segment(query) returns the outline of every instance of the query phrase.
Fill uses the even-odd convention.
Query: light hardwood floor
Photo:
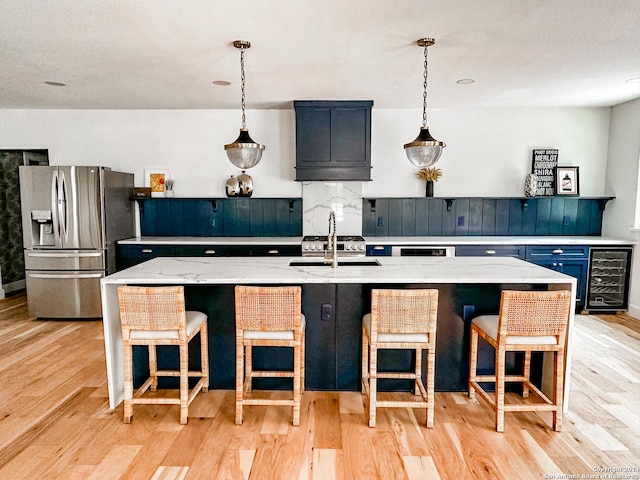
[[[437,393],[434,430],[424,428],[425,412],[402,409],[379,409],[377,428],[368,428],[359,392],[304,392],[300,427],[290,426],[290,407],[247,407],[243,426],[234,425],[234,392],[215,390],[199,395],[191,406],[188,425],[180,426],[177,406],[135,406],[132,424],[122,422],[122,405],[112,412],[108,409],[102,327],[100,321],[42,321],[27,317],[24,294],[0,301],[0,479],[180,479],[184,478],[327,479],[517,479],[563,478],[558,475],[593,475],[597,467],[629,469],[627,478],[640,478],[640,333],[633,328],[591,316],[577,316],[570,408],[559,434],[550,430],[549,418],[532,413],[508,413],[504,435],[494,431],[492,410],[482,402],[472,403],[464,393]],[[625,320],[634,327],[635,319]]]

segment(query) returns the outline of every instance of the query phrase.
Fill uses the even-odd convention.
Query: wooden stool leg
[[[418,382],[422,375],[422,349],[415,349],[415,368],[414,372],[415,376],[414,387],[414,395],[419,395],[421,394],[420,390],[418,386]]]
[[[124,343],[124,397],[124,423],[131,423],[133,412],[133,405],[132,401],[133,393],[132,355],[132,346],[129,342],[125,340]]]
[[[295,426],[299,426],[300,422],[300,412],[301,390],[300,382],[301,378],[301,346],[299,345],[294,347],[293,390],[293,415],[292,424]]]
[[[554,353],[554,375],[555,379],[554,392],[554,403],[556,408],[553,412],[553,427],[554,431],[561,431],[563,415],[563,391],[564,373],[563,375],[564,367],[564,352],[561,350]]]
[[[505,401],[505,358],[506,354],[504,346],[496,348],[495,373],[495,416],[496,430],[499,432],[504,432],[504,417],[505,413],[504,409]]]
[[[363,324],[362,331],[362,341],[361,376],[361,393],[366,395],[367,391],[366,387],[369,377],[369,357],[368,359],[369,350],[368,352],[369,344],[366,329]]]
[[[525,378],[530,380],[531,355],[531,351],[525,351],[523,370],[523,375]],[[525,383],[523,383],[523,390],[522,394],[523,398],[527,398],[529,395],[529,389]]]
[[[187,424],[188,418],[188,398],[189,394],[188,381],[188,344],[182,344],[179,346],[180,354],[180,424]]]
[[[202,326],[200,331],[201,353],[201,368],[202,376],[205,380],[203,386],[202,391],[207,393],[209,384],[209,369],[208,346],[208,329],[206,321]]]
[[[236,340],[236,376],[235,374],[236,382],[236,411],[235,422],[237,425],[241,425],[243,420],[243,393],[244,371],[244,347],[242,337],[238,336]]]
[[[434,396],[435,384],[435,346],[432,346],[427,353],[427,359],[428,363],[427,368],[427,408],[427,420],[426,424],[427,428],[433,428],[434,424],[434,412],[435,400]]]
[[[150,376],[152,380],[150,387],[151,391],[156,391],[158,383],[157,364],[156,345],[148,345],[149,362],[149,366]]]
[[[249,395],[252,391],[252,372],[253,374],[252,365],[252,345],[245,345],[245,376],[246,388],[245,392]]]
[[[473,328],[471,328],[470,351],[469,379],[468,390],[468,395],[470,399],[475,400],[475,389],[472,382],[476,382],[477,365],[478,343],[478,332]]]
[[[305,389],[305,363],[306,361],[305,356],[306,346],[305,342],[306,342],[305,330],[303,329],[301,339],[302,344],[301,347],[301,371],[300,375],[301,379],[301,393],[304,393]]]
[[[376,423],[376,406],[377,384],[377,347],[371,343],[369,353],[369,427],[375,427]]]

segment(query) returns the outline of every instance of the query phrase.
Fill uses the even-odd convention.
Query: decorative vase
[[[432,197],[434,196],[434,192],[433,190],[434,186],[434,182],[432,181],[426,181],[426,197]]]
[[[240,184],[237,178],[236,179],[232,174],[229,179],[228,178],[225,185],[227,197],[237,197],[240,193]]]
[[[532,197],[536,196],[538,179],[536,174],[527,174],[525,180],[524,189],[524,193],[526,197]]]
[[[165,197],[174,197],[174,192],[171,188],[171,190],[165,190]]]
[[[244,169],[238,177],[239,187],[239,196],[244,197],[251,197],[253,190],[253,182],[252,177],[245,173]]]

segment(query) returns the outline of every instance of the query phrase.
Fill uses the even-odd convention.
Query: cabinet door
[[[248,256],[251,254],[249,246],[235,245],[181,245],[176,247],[176,254],[179,256],[204,257],[213,256],[217,257],[224,256]]]
[[[117,257],[116,262],[118,271],[146,261],[156,257],[176,256],[176,250],[174,246],[166,245],[119,245],[117,248]]]
[[[366,256],[391,256],[391,245],[366,245]]]
[[[330,162],[331,158],[331,108],[303,108],[296,110],[296,141],[297,163],[298,167],[312,166],[317,167]]]
[[[301,245],[263,245],[259,246],[251,246],[251,256],[301,256]]]
[[[456,256],[484,256],[515,257],[524,260],[526,256],[525,247],[524,245],[458,245],[456,248]]]
[[[580,307],[584,306],[585,302],[588,260],[561,260],[527,260],[532,263],[569,275],[577,279],[576,302],[576,306]]]

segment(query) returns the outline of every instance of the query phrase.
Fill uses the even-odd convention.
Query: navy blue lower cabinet
[[[526,250],[525,245],[456,245],[456,249],[455,252],[456,256],[475,256],[498,257],[514,257],[524,260],[526,256]]]
[[[366,256],[391,256],[391,252],[392,246],[390,245],[378,245],[375,244],[371,245],[366,245]]]
[[[581,310],[585,305],[588,270],[589,249],[589,245],[528,245],[526,251],[526,261],[575,277],[577,279],[576,300],[576,309]]]
[[[156,257],[168,257],[176,255],[176,247],[169,245],[118,245],[116,251],[116,266],[117,270],[128,268]]]

